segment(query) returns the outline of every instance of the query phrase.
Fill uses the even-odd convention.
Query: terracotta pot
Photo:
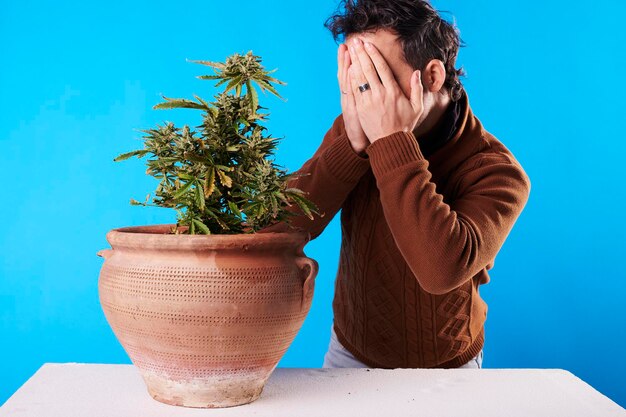
[[[99,298],[106,318],[116,336],[141,374],[152,397],[164,403],[192,407],[228,407],[252,402],[260,396],[265,383],[298,333],[311,306],[318,263],[304,254],[303,249],[311,235],[299,231],[229,235],[204,235],[168,234],[172,224],[111,229],[106,237],[112,248],[99,251],[98,255],[105,258],[99,277]]]

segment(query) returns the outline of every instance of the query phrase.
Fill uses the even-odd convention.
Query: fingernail
[[[364,42],[366,48],[369,49],[372,47],[371,43],[369,42]]]
[[[350,45],[350,50],[352,53],[356,53],[355,52],[354,46]]]

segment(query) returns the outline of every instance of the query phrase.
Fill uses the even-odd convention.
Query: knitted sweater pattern
[[[310,232],[312,240],[318,236],[340,210],[342,239],[333,302],[334,328],[339,340],[355,357],[369,366],[380,368],[456,368],[466,363],[480,352],[485,342],[484,326],[489,308],[479,294],[479,286],[490,282],[488,271],[494,266],[495,258],[527,202],[531,189],[530,179],[510,150],[484,128],[472,111],[467,94],[463,93],[454,133],[437,147],[424,153],[412,132],[397,131],[368,145],[365,156],[355,152],[345,132],[342,114],[337,116],[314,155],[297,171],[308,175],[297,177],[289,184],[307,192],[307,196],[319,206],[323,215],[311,220],[303,215],[292,218],[292,227]],[[263,230],[268,232],[286,230],[283,223]]]

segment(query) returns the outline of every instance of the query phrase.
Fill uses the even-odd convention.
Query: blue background
[[[105,320],[98,301],[97,280],[102,261],[95,251],[109,247],[104,234],[113,227],[174,222],[174,210],[129,206],[130,197],[141,200],[156,188],[156,180],[144,174],[145,160],[111,161],[118,154],[141,147],[139,130],[167,121],[199,125],[199,113],[191,110],[159,111],[150,108],[166,96],[191,98],[193,93],[212,99],[214,82],[194,78],[211,70],[184,59],[224,60],[229,54],[251,50],[262,57],[264,66],[289,85],[278,87],[287,102],[262,94],[260,102],[272,112],[267,126],[273,136],[282,137],[276,161],[293,172],[311,156],[340,110],[336,73],[336,45],[322,24],[336,6],[335,1],[298,2],[245,0],[231,9],[228,2],[186,1],[85,2],[1,1],[0,14],[1,163],[3,168],[1,216],[0,312],[1,404],[45,362],[131,363]],[[624,167],[623,82],[625,32],[620,29],[626,3],[608,0],[534,2],[520,1],[433,2],[449,21],[453,14],[467,47],[461,50],[458,61],[468,72],[465,83],[473,110],[486,127],[514,153],[532,179],[531,199],[499,254],[489,282],[480,291],[488,306],[484,368],[561,368],[569,370],[621,405],[626,407],[625,360],[626,324],[624,309],[626,242]],[[307,255],[321,262],[313,306],[300,333],[278,366],[287,367],[320,367],[327,347],[332,317],[331,302],[340,241],[339,215],[335,217],[324,233],[306,247]]]

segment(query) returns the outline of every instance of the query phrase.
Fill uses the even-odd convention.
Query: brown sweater
[[[311,174],[293,179],[290,185],[304,190],[325,215],[311,220],[304,215],[293,217],[293,226],[311,233],[312,239],[317,237],[340,209],[342,238],[339,266],[336,277],[333,305],[335,329],[338,339],[356,358],[374,368],[457,368],[477,355],[483,346],[487,306],[480,296],[478,286],[489,282],[488,270],[493,267],[495,257],[527,202],[530,191],[530,180],[520,164],[506,147],[484,128],[470,107],[466,93],[461,100],[460,115],[455,133],[425,158],[413,133],[399,131],[376,141],[366,148],[366,155],[357,155],[347,138],[341,113],[334,121],[316,152],[297,172]],[[284,224],[278,224],[262,231],[285,231]]]

